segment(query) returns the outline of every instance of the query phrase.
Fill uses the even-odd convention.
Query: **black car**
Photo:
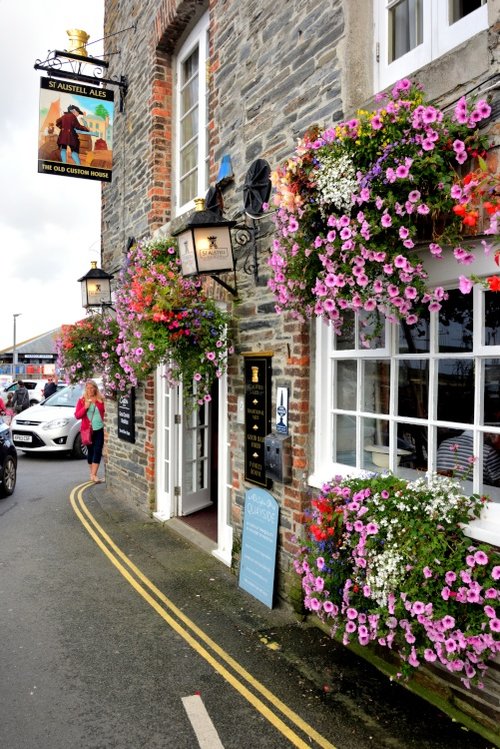
[[[0,422],[0,497],[5,497],[11,495],[14,491],[16,483],[17,473],[17,452],[12,440],[9,428],[6,424]]]

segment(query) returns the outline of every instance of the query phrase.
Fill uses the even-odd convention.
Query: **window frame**
[[[389,470],[410,480],[416,477],[416,469],[397,468],[397,425],[407,424],[426,428],[428,460],[427,471],[436,472],[437,429],[442,427],[472,431],[474,436],[474,454],[478,459],[473,468],[473,481],[466,483],[464,491],[481,493],[483,433],[498,430],[485,427],[479,406],[485,383],[485,359],[500,359],[500,345],[485,346],[483,330],[485,288],[476,285],[473,290],[473,345],[472,352],[446,353],[439,350],[436,338],[438,330],[438,313],[431,313],[430,338],[429,351],[412,354],[398,351],[399,325],[387,324],[386,346],[376,349],[357,349],[335,351],[333,330],[319,318],[316,325],[315,368],[315,413],[313,471],[308,480],[310,486],[318,488],[338,475],[361,475],[371,469],[362,467],[364,448],[363,419],[387,420],[391,437]],[[348,465],[333,461],[335,416],[343,411],[334,405],[335,382],[334,373],[337,362],[344,359],[390,361],[389,413],[369,412],[362,400],[362,392],[358,392],[355,412],[356,426],[356,466]],[[475,397],[474,422],[451,422],[437,418],[438,363],[443,360],[457,358],[475,361],[474,376]],[[429,360],[429,397],[429,413],[424,419],[398,415],[397,403],[399,360],[412,359],[417,360]],[[484,491],[492,496],[483,519],[471,524],[467,531],[472,537],[500,545],[500,488],[485,486]],[[363,377],[362,367],[357,365],[357,387]]]
[[[175,130],[174,147],[175,155],[174,162],[175,166],[174,185],[174,214],[178,216],[194,208],[194,198],[205,195],[208,184],[209,151],[208,140],[208,82],[206,73],[209,56],[209,16],[208,11],[196,24],[178,49],[175,58]],[[198,48],[198,93],[197,104],[198,108],[197,153],[196,166],[192,168],[197,170],[197,184],[196,193],[189,201],[181,203],[181,166],[181,127],[182,105],[181,91],[182,71],[183,64],[193,53]]]
[[[374,72],[374,89],[379,92],[403,77],[407,77],[430,62],[440,57],[472,37],[488,28],[488,1],[484,0],[482,6],[453,24],[448,23],[450,0],[422,0],[422,43],[392,62],[388,63],[389,37],[389,12],[396,0],[374,0],[374,18],[376,49]]]

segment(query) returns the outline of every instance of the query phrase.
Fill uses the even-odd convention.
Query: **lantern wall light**
[[[102,307],[111,306],[112,302],[111,293],[111,282],[113,275],[107,273],[101,269],[97,268],[97,261],[91,261],[91,268],[85,275],[77,280],[81,283],[82,299],[82,306],[87,309],[97,307]]]

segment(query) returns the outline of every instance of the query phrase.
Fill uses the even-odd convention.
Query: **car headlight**
[[[59,429],[65,426],[69,423],[69,418],[60,418],[44,423],[41,428],[44,430],[50,430]]]

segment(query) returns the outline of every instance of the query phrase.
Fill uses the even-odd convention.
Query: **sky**
[[[40,78],[48,74],[33,68],[37,60],[44,61],[52,49],[67,49],[69,41],[66,29],[83,29],[90,35],[87,51],[97,58],[102,52],[103,0],[88,0],[79,3],[69,0],[0,0],[0,26],[3,32],[0,52],[0,235],[2,243],[0,258],[1,303],[0,308],[0,350],[13,346],[13,314],[20,314],[16,319],[16,344],[84,317],[85,311],[81,305],[81,290],[77,279],[86,274],[94,259],[100,268],[100,182],[47,174],[37,174],[37,159]]]

